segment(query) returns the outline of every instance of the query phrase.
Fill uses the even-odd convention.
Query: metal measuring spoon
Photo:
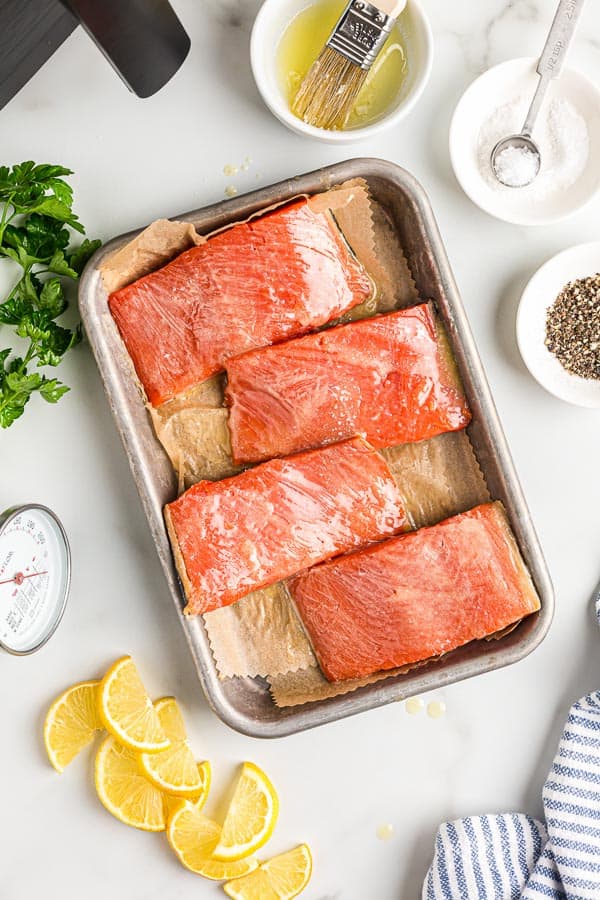
[[[502,139],[496,144],[491,153],[491,166],[498,181],[509,187],[523,187],[531,183],[539,172],[541,164],[541,152],[532,138],[533,128],[551,80],[558,76],[561,69],[576,28],[585,0],[560,0],[554,19],[536,69],[540,77],[538,85],[521,132]],[[530,172],[525,175],[527,179],[518,183],[510,183],[503,179],[500,156],[506,150],[526,151],[530,165]]]

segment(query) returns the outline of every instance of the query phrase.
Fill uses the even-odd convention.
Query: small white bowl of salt
[[[520,131],[538,82],[537,58],[520,58],[505,62],[490,69],[472,83],[461,97],[452,118],[449,141],[452,165],[458,181],[465,192],[476,205],[497,218],[520,225],[548,224],[569,216],[587,203],[600,187],[600,92],[594,83],[576,70],[565,68],[551,84],[534,129],[533,137],[542,154],[539,174],[530,184],[522,185],[529,180],[532,161],[529,154],[512,150],[503,152],[504,181],[515,186],[500,183],[492,169],[491,154],[499,139]]]

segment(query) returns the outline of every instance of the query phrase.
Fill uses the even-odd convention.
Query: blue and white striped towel
[[[575,703],[571,708],[554,762],[543,789],[545,825],[523,814],[490,815],[466,818],[442,824],[436,837],[434,858],[423,887],[422,900],[560,900],[600,900],[600,692],[594,692]],[[596,596],[596,614],[600,624],[600,595]]]

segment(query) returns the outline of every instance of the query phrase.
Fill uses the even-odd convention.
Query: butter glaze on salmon
[[[108,304],[150,403],[156,406],[223,369],[228,358],[249,350],[299,335],[324,325],[370,297],[374,288],[370,278],[349,248],[330,213],[314,212],[304,199],[245,223],[240,223],[208,239],[205,243],[184,252],[164,267],[111,294]]]
[[[200,481],[164,509],[179,574],[185,587],[188,614],[204,613],[232,603],[254,590],[269,585],[322,561],[389,536],[409,526],[396,484],[383,458],[361,439],[357,438],[283,459],[268,462],[218,482]]]
[[[501,503],[484,504],[430,527],[392,539],[313,568],[291,580],[290,589],[298,611],[308,633],[327,680],[335,682],[403,666],[443,654],[476,639],[492,635],[539,609],[540,603],[513,536]]]
[[[430,305],[423,304],[405,310],[333,328],[272,347],[252,351],[228,361],[226,399],[230,407],[229,426],[235,463],[254,462],[287,454],[361,434],[376,448],[424,440],[444,432],[463,429],[471,417],[448,347]]]

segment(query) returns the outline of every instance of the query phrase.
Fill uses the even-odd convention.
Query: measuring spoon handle
[[[553,78],[557,77],[561,70],[577,26],[578,21],[586,0],[560,0],[558,7],[536,69],[540,77],[538,85],[523,128],[522,133],[531,136],[534,124],[542,104],[548,85]]]

